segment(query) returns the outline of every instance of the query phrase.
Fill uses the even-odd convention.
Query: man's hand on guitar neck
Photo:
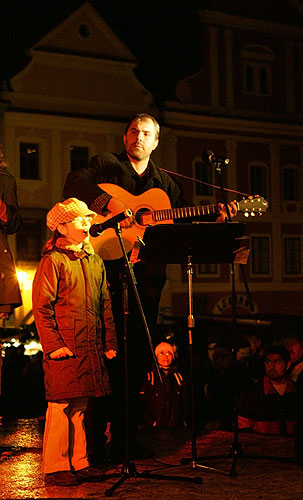
[[[114,216],[121,213],[122,212],[126,212],[124,211],[131,208],[122,201],[118,199],[118,198],[112,197],[109,202],[107,206],[107,210]],[[131,216],[121,221],[120,224],[121,227],[128,228],[132,226],[134,221],[133,220],[133,216]]]
[[[223,222],[225,221],[227,216],[226,209],[225,205],[223,203],[219,203],[218,205],[219,213],[220,214],[216,220],[216,222]],[[237,210],[236,199],[228,204],[231,218],[232,218],[237,215]]]

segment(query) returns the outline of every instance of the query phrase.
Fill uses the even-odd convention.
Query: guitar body
[[[98,186],[112,196],[121,200],[132,210],[134,217],[134,223],[128,228],[122,228],[122,239],[127,253],[131,251],[136,241],[138,241],[138,236],[143,239],[145,228],[148,224],[171,223],[174,220],[168,220],[157,222],[154,221],[152,214],[156,207],[163,209],[171,209],[171,204],[168,196],[162,189],[154,188],[145,192],[138,196],[134,196],[118,185],[107,183],[103,183]],[[110,228],[103,231],[100,235],[95,238],[91,237],[90,240],[95,251],[105,260],[115,260],[123,256],[119,240],[114,229]],[[97,215],[93,222],[94,224],[103,223],[117,214],[111,213],[107,216]]]

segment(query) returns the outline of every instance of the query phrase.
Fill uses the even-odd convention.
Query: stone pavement
[[[112,494],[112,498],[132,500],[289,500],[303,500],[303,467],[292,462],[293,448],[291,438],[273,437],[248,434],[239,434],[240,445],[236,447],[237,454],[233,453],[234,434],[229,432],[213,431],[199,435],[195,441],[197,449],[197,463],[195,468],[192,462],[192,443],[189,431],[161,432],[154,430],[150,432],[139,431],[139,437],[142,443],[153,448],[156,454],[155,459],[130,462],[123,472],[122,465],[108,468],[106,481],[99,483],[84,483],[75,487],[67,487],[45,486],[41,470],[42,439],[41,428],[37,419],[18,419],[4,422],[0,429],[0,498],[13,500],[20,499],[79,499],[98,500]],[[159,473],[163,479],[146,478],[139,475],[144,471]],[[181,476],[181,481],[165,480],[165,475]],[[187,482],[188,478],[200,478],[202,484]],[[119,479],[124,480],[113,492],[109,489],[116,485]],[[131,466],[131,478],[121,474],[129,471]],[[181,465],[182,458],[189,463]],[[270,459],[260,458],[266,456],[276,457]],[[235,478],[231,473],[234,464]],[[259,457],[252,457],[255,453]],[[116,477],[109,476],[116,473]]]

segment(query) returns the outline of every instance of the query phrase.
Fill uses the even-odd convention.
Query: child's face
[[[172,364],[174,357],[171,351],[172,350],[167,349],[164,347],[159,351],[158,351],[156,356],[157,358],[158,364],[163,368],[167,368]]]
[[[65,231],[63,233],[70,241],[71,243],[75,244],[79,244],[89,240],[89,231],[93,217],[89,216],[79,216],[71,221],[64,224]]]

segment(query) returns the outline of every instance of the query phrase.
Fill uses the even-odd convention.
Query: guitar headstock
[[[243,213],[246,218],[250,215],[253,216],[257,215],[261,216],[267,210],[268,206],[268,202],[262,197],[255,195],[257,196],[250,196],[247,198],[237,203],[238,207],[238,211],[244,212]]]

